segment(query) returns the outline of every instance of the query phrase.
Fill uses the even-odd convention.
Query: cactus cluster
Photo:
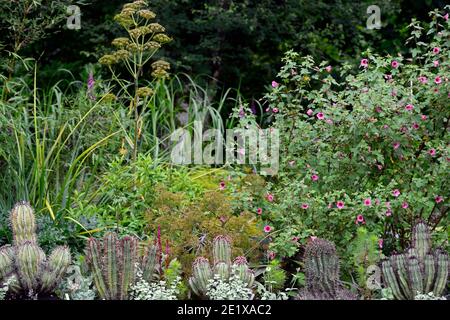
[[[425,222],[421,221],[413,227],[411,246],[406,253],[400,254],[395,254],[382,262],[382,270],[384,282],[392,291],[395,298],[401,300],[412,300],[417,294],[426,294],[433,292],[434,296],[441,296],[447,284],[449,264],[448,263],[448,254],[444,251],[438,248],[433,251],[429,228]]]
[[[306,288],[300,292],[299,299],[304,300],[352,300],[356,299],[356,296],[348,290],[343,287],[339,278],[339,259],[336,253],[335,245],[331,242],[324,239],[316,238],[309,243],[306,247],[305,254],[305,268]]]
[[[159,253],[157,245],[151,245],[146,248],[143,257],[139,259],[138,248],[138,240],[130,235],[119,239],[116,233],[110,232],[105,235],[102,240],[93,238],[88,239],[86,252],[87,262],[90,269],[93,275],[95,285],[99,294],[100,298],[107,300],[128,300],[130,287],[134,284],[135,280],[137,263],[143,274],[143,279],[150,283],[154,280],[155,273],[158,265],[158,255]]]
[[[231,256],[231,242],[229,238],[225,236],[220,235],[213,239],[213,266],[211,266],[209,260],[204,257],[197,257],[192,266],[192,275],[189,279],[190,286],[195,294],[199,296],[206,296],[208,281],[215,278],[213,277],[218,274],[223,281],[228,281],[233,270],[242,282],[249,288],[254,284],[255,278],[254,272],[250,269],[246,258],[242,256],[236,257],[232,263]]]
[[[65,246],[61,246],[54,249],[52,253],[47,257],[41,248],[37,244],[36,227],[34,212],[32,207],[26,202],[20,202],[15,205],[10,214],[10,220],[13,233],[13,245],[7,245],[0,248],[0,283],[5,282],[9,280],[9,290],[14,294],[26,294],[30,296],[46,293],[51,293],[59,283],[71,262],[71,257],[69,249]]]

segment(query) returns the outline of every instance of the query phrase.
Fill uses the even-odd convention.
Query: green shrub
[[[414,21],[410,25],[412,33],[409,43],[415,43],[408,56],[381,56],[368,52],[363,53],[359,67],[346,64],[329,68],[326,62],[316,63],[312,57],[303,57],[292,51],[287,52],[278,82],[266,97],[270,105],[268,113],[273,120],[272,128],[280,131],[280,174],[270,180],[266,190],[273,198],[265,203],[268,215],[264,217],[274,236],[272,249],[282,256],[291,256],[297,251],[298,241],[304,244],[309,236],[323,236],[337,243],[338,250],[344,251],[355,237],[359,226],[364,225],[368,231],[384,240],[383,250],[387,252],[407,246],[413,221],[420,217],[426,219],[431,227],[441,231],[436,234],[438,242],[446,239],[443,229],[448,213],[449,180],[449,139],[448,130],[450,86],[449,59],[449,22],[436,10],[429,25]],[[251,125],[251,117],[245,117],[241,120],[244,125]],[[340,74],[340,82],[333,77],[335,73]],[[348,258],[348,251],[343,260]]]

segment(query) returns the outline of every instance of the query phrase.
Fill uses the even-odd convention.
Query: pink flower
[[[356,224],[363,223],[363,224],[365,223],[363,215],[359,214],[359,216],[358,214],[355,222]]]
[[[272,251],[268,251],[267,254],[268,259],[271,260],[275,259],[276,253]]]
[[[326,67],[325,66],[325,70],[329,73],[332,71],[332,67],[330,65]]]
[[[441,196],[436,196],[435,198],[435,202],[438,203],[445,201],[443,200],[445,199]]]
[[[372,199],[368,198],[364,200],[364,205],[367,206],[371,206],[371,200]]]
[[[310,236],[310,240],[313,241],[314,241],[318,238],[315,236]]]
[[[400,147],[400,143],[399,142],[395,142],[394,144],[393,142],[393,146],[394,150],[398,149]]]
[[[385,73],[384,78],[390,82],[391,79],[392,81],[392,75],[390,74],[386,74]]]
[[[424,76],[420,76],[418,79],[420,83],[421,82],[422,84],[426,84],[428,81],[427,77]]]
[[[388,208],[391,208],[391,204],[388,200],[388,202],[385,202],[385,206]]]
[[[391,62],[391,66],[396,69],[397,67],[398,69],[399,63],[395,60],[394,60]]]
[[[278,113],[279,111],[279,109],[278,108],[274,108],[272,109],[273,113]]]
[[[448,21],[449,17],[449,13],[446,13],[443,17],[445,21]]]
[[[257,208],[257,214],[260,215],[262,214],[262,208]]]
[[[419,125],[417,123],[413,123],[412,128],[416,130],[419,129]]]
[[[321,112],[320,112],[316,115],[317,117],[317,118],[321,120],[324,119],[324,114]]]
[[[384,167],[380,164],[377,164],[378,171],[379,169],[381,171],[383,168]]]
[[[344,206],[344,202],[339,200],[339,201],[336,202],[336,205],[338,209],[342,209]]]
[[[433,148],[431,148],[428,152],[429,155],[434,156],[436,155],[436,150]]]
[[[425,115],[421,115],[421,120],[425,121],[426,119],[427,121],[427,116]]]
[[[225,182],[221,181],[219,185],[219,189],[222,190],[224,190],[226,186]]]
[[[271,81],[273,82],[271,84],[273,88],[277,88],[279,85],[280,84],[275,81]]]
[[[383,247],[383,239],[379,239],[378,241],[378,245],[381,250]]]
[[[269,202],[273,202],[274,198],[274,196],[273,195],[269,193],[266,197]]]
[[[293,236],[291,240],[294,242],[298,242],[300,238],[298,236],[294,236],[294,238]]]
[[[319,176],[315,174],[314,173],[311,177],[311,178],[313,181],[317,181],[319,178]]]
[[[434,80],[434,81],[436,84],[440,84],[442,81],[441,77],[440,76],[436,76]]]
[[[402,204],[402,208],[405,209],[406,209],[410,206],[409,205],[407,202],[403,202]]]
[[[388,209],[385,214],[388,218],[389,217],[392,215],[392,210],[390,209]]]
[[[272,231],[272,227],[268,225],[267,225],[265,226],[264,227],[264,232],[268,233]]]
[[[308,116],[311,116],[313,114],[313,110],[312,109],[308,109],[306,113],[307,113]]]
[[[368,66],[368,59],[362,59],[360,63],[360,67],[362,67],[367,68]]]
[[[309,205],[307,203],[303,203],[301,207],[303,208],[301,209],[305,209],[305,210],[309,208]]]
[[[395,189],[395,191],[394,189],[392,193],[394,197],[398,197],[400,195],[400,191],[397,189]]]
[[[406,110],[409,111],[413,110],[414,108],[415,107],[411,104],[407,104],[405,107]]]
[[[433,63],[434,67],[438,67],[439,66],[439,62],[440,61],[437,60],[433,61]]]
[[[433,53],[435,54],[439,54],[440,50],[440,48],[439,47],[435,47],[434,49],[433,47]]]

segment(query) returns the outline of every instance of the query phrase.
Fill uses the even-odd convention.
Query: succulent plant
[[[33,208],[26,202],[20,202],[15,205],[10,214],[10,218],[13,235],[13,245],[7,245],[0,248],[0,283],[9,281],[9,290],[14,294],[26,294],[30,297],[44,293],[51,293],[59,283],[71,262],[71,257],[69,249],[64,246],[60,246],[54,249],[48,258],[37,243],[36,226]]]
[[[444,251],[438,248],[433,251],[432,246],[429,228],[425,222],[420,221],[413,227],[411,246],[404,254],[395,254],[382,262],[382,268],[383,278],[386,286],[390,288],[395,298],[401,300],[413,300],[416,295],[432,293],[436,296],[441,296],[447,284],[449,267],[448,262],[448,254]]]
[[[336,253],[335,247],[333,243],[324,239],[316,238],[309,243],[306,247],[305,254],[305,266],[306,288],[300,292],[298,299],[303,300],[355,300],[357,297],[351,292],[343,287],[339,278],[339,259]]]
[[[234,268],[236,274],[249,289],[254,284],[255,278],[254,272],[250,269],[247,261],[245,257],[241,256],[237,257],[232,263],[231,256],[231,242],[229,238],[225,236],[220,235],[213,239],[213,261],[214,265],[211,267],[209,260],[204,257],[197,257],[192,266],[192,275],[189,279],[189,283],[194,293],[198,296],[206,296],[207,286],[210,280],[214,279],[215,275],[220,277],[224,281],[228,281]]]
[[[138,250],[138,240],[131,236],[125,236],[119,240],[116,233],[110,232],[105,235],[102,240],[93,238],[89,239],[87,245],[87,263],[93,275],[94,283],[97,289],[100,298],[107,300],[128,300],[130,287],[134,284],[136,275],[136,264],[138,264],[143,273],[143,279],[150,283],[154,280],[154,277],[158,264],[157,258],[158,250],[157,246],[153,245],[147,247],[141,260],[139,259]]]

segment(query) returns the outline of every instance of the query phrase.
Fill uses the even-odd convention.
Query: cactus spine
[[[395,298],[401,300],[413,299],[418,294],[427,294],[431,292],[436,296],[441,296],[446,287],[448,276],[448,254],[439,249],[433,251],[429,229],[425,222],[420,221],[413,227],[411,246],[405,253],[391,256],[389,259],[382,262],[382,271],[385,284],[391,289]]]
[[[324,239],[317,238],[309,243],[306,247],[305,254],[305,266],[306,288],[300,294],[299,299],[306,300],[344,300],[353,300],[355,298],[351,292],[342,287],[339,278],[339,259],[336,253],[335,247],[333,243]]]
[[[229,238],[225,236],[219,235],[213,241],[212,251],[214,264],[212,268],[208,259],[204,257],[197,257],[192,266],[192,275],[189,279],[189,283],[194,293],[198,296],[206,296],[209,280],[213,279],[216,274],[224,281],[228,281],[232,274],[233,269],[236,275],[249,288],[253,286],[255,278],[254,272],[249,267],[246,258],[241,256],[236,258],[232,263],[231,256],[231,242]]]
[[[87,251],[87,261],[94,277],[94,281],[100,297],[107,300],[126,300],[128,297],[129,286],[133,283],[135,275],[135,264],[137,256],[137,246],[138,242],[135,238],[127,236],[119,240],[115,233],[111,232],[106,234],[102,240],[92,238],[88,240]]]
[[[151,245],[146,247],[145,253],[142,259],[141,263],[143,274],[143,278],[149,283],[153,281],[158,262],[158,247],[155,245]]]
[[[135,283],[136,271],[136,264],[142,271],[143,275],[143,279],[150,283],[154,280],[155,272],[158,268],[158,254],[157,246],[151,245],[146,248],[143,257],[138,260],[138,240],[131,236],[126,236],[119,240],[116,233],[110,232],[101,239],[90,238],[87,243],[86,254],[88,265],[93,275],[94,283],[101,298],[107,300],[128,300],[131,286]]]
[[[9,288],[14,294],[30,294],[49,293],[57,286],[71,261],[70,250],[66,247],[62,246],[55,248],[48,258],[43,251],[37,244],[36,226],[34,212],[31,206],[26,202],[18,202],[10,212],[10,218],[13,235],[13,246],[8,245],[0,248],[0,283],[6,281],[12,277],[14,278],[14,285]]]
[[[10,220],[13,233],[14,246],[18,247],[26,242],[28,242],[32,244],[36,244],[36,228],[34,212],[33,208],[26,202],[18,202],[13,209],[10,214]]]

